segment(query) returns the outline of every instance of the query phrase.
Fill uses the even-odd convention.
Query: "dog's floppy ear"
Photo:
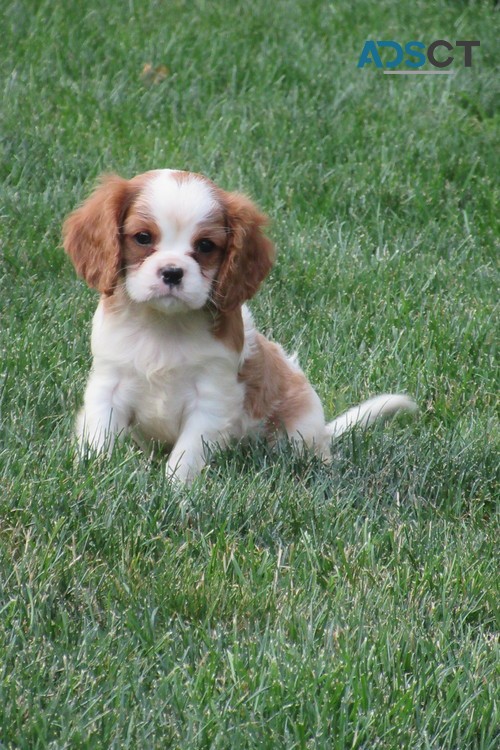
[[[101,183],[87,200],[66,219],[63,229],[64,248],[72,260],[77,272],[90,286],[107,295],[113,294],[121,268],[121,240],[120,233],[125,214],[136,191],[132,186],[130,181],[115,175],[109,175],[102,178]]]
[[[228,233],[228,244],[223,262],[218,275],[214,302],[221,311],[231,311],[253,296],[271,269],[275,257],[274,245],[263,233],[263,227],[267,222],[267,217],[261,213],[250,199],[238,193],[223,192],[223,204],[225,208]]]

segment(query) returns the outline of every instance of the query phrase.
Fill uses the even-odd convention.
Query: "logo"
[[[365,41],[364,46],[357,64],[357,68],[363,68],[368,65],[374,65],[378,69],[383,69],[384,74],[451,74],[453,70],[447,70],[455,60],[463,62],[463,66],[467,68],[472,67],[472,51],[474,47],[480,47],[480,42],[476,40],[460,40],[455,42],[455,48],[463,48],[463,52],[454,48],[453,44],[446,40],[440,38],[427,46],[421,41],[410,41],[402,45],[394,41]],[[443,48],[449,52],[455,51],[443,59],[438,59],[435,54],[438,48]],[[390,56],[383,63],[380,50],[390,50]],[[427,60],[435,69],[420,70]],[[405,68],[395,70],[404,63]],[[442,58],[442,49],[437,56]]]

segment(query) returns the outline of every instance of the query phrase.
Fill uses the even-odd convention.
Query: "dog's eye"
[[[150,245],[152,242],[152,236],[150,232],[145,231],[141,231],[134,235],[134,239],[137,243],[137,244],[145,246],[146,245]]]
[[[196,242],[195,246],[196,250],[204,254],[212,252],[216,247],[215,243],[209,239],[203,238]]]

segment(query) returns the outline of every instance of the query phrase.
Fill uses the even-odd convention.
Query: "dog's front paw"
[[[166,468],[166,475],[168,479],[175,483],[186,485],[190,485],[199,475],[205,464],[203,457],[195,456],[189,456],[185,453],[179,457],[173,454],[169,458]]]

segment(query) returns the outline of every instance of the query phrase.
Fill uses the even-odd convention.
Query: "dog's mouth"
[[[199,309],[206,303],[206,295],[199,295],[189,294],[181,285],[160,287],[155,284],[142,301],[142,302],[158,310],[172,314],[180,312],[186,312]]]
[[[186,312],[193,309],[188,303],[187,301],[177,294],[174,294],[167,291],[163,294],[149,297],[149,298],[143,302],[150,307],[162,312],[173,314],[181,312]]]

